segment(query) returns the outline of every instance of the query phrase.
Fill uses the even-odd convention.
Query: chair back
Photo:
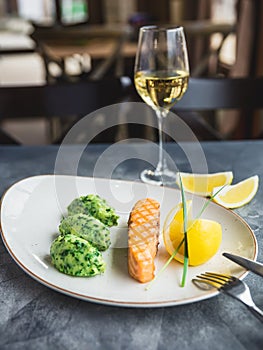
[[[0,87],[0,119],[7,118],[42,117],[50,118],[53,117],[65,117],[73,115],[82,116],[102,107],[115,103],[125,96],[126,88],[121,78],[113,78],[94,81],[83,81],[75,83],[61,83],[52,85],[32,86]]]
[[[263,78],[191,78],[189,82],[189,87],[182,99],[174,106],[173,111],[180,113],[180,112],[199,111],[207,111],[226,110],[230,109],[239,110],[238,114],[239,120],[236,132],[236,138],[252,138],[255,119],[255,111],[259,109],[263,109]]]
[[[67,122],[69,125],[67,129],[75,123],[80,118],[92,112],[101,108],[124,100],[131,82],[129,78],[117,78],[106,78],[102,80],[94,80],[81,81],[74,83],[66,83],[48,84],[41,86],[18,86],[0,87],[0,120],[16,118],[20,119],[25,118],[45,118],[51,121],[55,118],[59,119],[60,123]],[[59,137],[60,141],[63,137],[63,132]],[[0,143],[5,143],[5,140],[0,139]]]
[[[258,109],[263,108],[263,78],[190,78],[188,89],[182,99],[176,104],[175,109],[178,110],[205,110],[228,109]]]

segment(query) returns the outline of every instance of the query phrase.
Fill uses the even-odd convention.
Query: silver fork
[[[221,292],[231,296],[236,299],[242,302],[262,323],[263,321],[263,311],[258,308],[255,304],[251,296],[250,290],[246,283],[233,276],[229,275],[214,273],[210,272],[206,272],[199,275],[195,277],[192,281],[197,287],[203,290],[207,290],[208,286],[216,288]]]

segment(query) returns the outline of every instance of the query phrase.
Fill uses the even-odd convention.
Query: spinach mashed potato
[[[68,215],[72,215],[80,213],[91,215],[96,218],[109,227],[117,225],[119,216],[116,215],[115,210],[108,205],[105,199],[103,199],[97,195],[89,194],[91,195],[83,196],[72,201],[68,208]]]
[[[50,252],[52,261],[54,265],[60,272],[71,275],[76,276],[94,276],[98,274],[103,273],[105,269],[105,264],[101,254],[96,247],[92,246],[89,242],[83,239],[72,234],[67,234],[58,236],[53,242],[51,246]]]
[[[60,224],[59,229],[62,234],[66,234],[70,233],[80,237],[88,241],[101,251],[108,249],[110,245],[110,231],[108,227],[98,220],[92,216],[80,213],[75,215],[69,216],[63,219]]]
[[[110,232],[109,227],[118,224],[118,217],[113,208],[109,206],[105,200],[96,195],[91,194],[73,200],[68,207],[68,216],[62,219],[59,226],[60,235],[52,242],[50,252],[52,263],[60,272],[74,276],[83,276],[90,277],[105,272],[105,263],[103,259],[101,251],[108,249],[110,245]]]

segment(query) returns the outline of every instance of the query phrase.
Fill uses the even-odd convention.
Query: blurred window
[[[56,11],[55,0],[17,0],[18,13],[20,17],[33,21],[36,23],[46,23],[44,24],[54,23],[56,19]],[[88,0],[59,0],[58,3],[60,7],[60,16],[62,24],[68,25],[80,23],[87,22],[88,18]]]
[[[212,20],[218,23],[228,23],[232,24],[236,23],[237,18],[236,7],[237,0],[214,0],[212,4]],[[219,58],[221,62],[231,67],[235,63],[236,55],[236,36],[234,33],[230,33],[224,41],[222,48],[221,47]],[[221,34],[213,34],[211,42],[212,47],[216,48],[221,41]]]
[[[20,17],[33,21],[37,23],[48,22],[53,22],[54,20],[55,8],[54,4],[52,0],[17,0],[18,14]]]
[[[87,1],[83,0],[62,0],[61,2],[61,6],[62,10],[61,17],[62,22],[66,24],[71,24],[85,22],[88,20],[88,14]]]

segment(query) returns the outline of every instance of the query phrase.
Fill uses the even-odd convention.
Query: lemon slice
[[[227,172],[222,172],[206,174],[189,173],[185,173],[181,172],[177,174],[177,184],[180,186],[179,176],[181,175],[182,183],[185,191],[204,196],[211,196],[214,188],[231,184],[233,179],[233,174],[231,170]]]
[[[259,179],[257,175],[255,175],[244,180],[234,185],[227,186],[220,191],[220,187],[214,188],[213,193],[216,194],[219,190],[219,193],[213,197],[214,201],[222,205],[227,208],[231,208],[232,209],[240,207],[250,202],[256,194],[258,189]]]
[[[222,229],[220,224],[215,221],[204,219],[191,220],[191,209],[192,205],[191,201],[187,201],[187,209],[189,216],[187,235],[188,239],[188,243],[189,265],[196,266],[204,263],[210,259],[218,251],[222,238]],[[164,225],[163,234],[164,245],[168,253],[172,255],[184,237],[183,226],[183,217],[182,208],[176,207],[173,211],[169,213]],[[183,244],[174,258],[176,260],[183,263],[184,259],[184,244]]]

